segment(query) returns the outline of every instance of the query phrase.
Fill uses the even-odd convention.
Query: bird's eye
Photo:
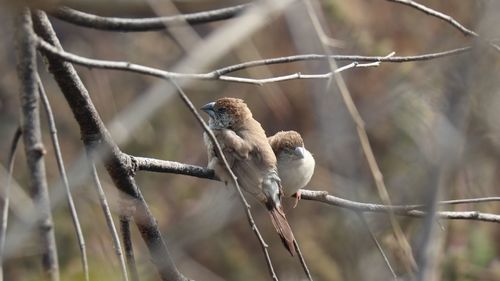
[[[220,113],[225,113],[227,111],[226,108],[222,107],[223,108],[219,108],[217,111]]]

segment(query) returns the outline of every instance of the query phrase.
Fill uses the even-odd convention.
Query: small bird
[[[314,172],[315,165],[315,161],[312,155],[304,146],[303,140],[300,134],[295,131],[281,131],[268,138],[268,140],[277,158],[278,174],[281,180],[285,196],[295,196],[296,198],[294,209],[296,207],[300,198],[300,189],[306,186],[309,182]]]
[[[296,253],[294,243],[295,239],[285,215],[281,203],[283,192],[277,170],[277,160],[267,139],[265,132],[259,122],[254,119],[251,112],[243,100],[225,97],[204,105],[201,109],[209,115],[209,126],[218,141],[231,169],[235,175],[241,188],[251,194],[260,202],[265,205],[271,217],[271,220],[283,243],[292,256]],[[223,161],[217,157],[214,146],[206,133],[204,133],[204,140],[208,153],[208,167],[214,170],[216,175],[227,184],[231,178],[224,166]]]

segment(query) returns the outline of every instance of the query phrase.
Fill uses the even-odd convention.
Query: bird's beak
[[[300,157],[302,160],[305,156],[305,148],[303,147],[296,147],[294,151],[296,155]]]
[[[213,117],[214,115],[214,108],[215,102],[212,102],[208,103],[200,108],[202,110],[206,112],[209,116]]]

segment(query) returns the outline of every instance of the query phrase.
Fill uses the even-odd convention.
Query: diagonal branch
[[[457,29],[461,32],[466,36],[471,36],[478,37],[477,33],[465,27],[452,17],[448,15],[435,10],[428,7],[424,5],[411,0],[385,0],[387,1],[402,4],[411,7],[420,11],[426,14],[437,18],[451,25]]]
[[[84,275],[84,280],[89,281],[89,272],[85,241],[76,209],[70,187],[64,164],[57,134],[57,129],[51,107],[47,96],[38,73],[36,76],[39,94],[42,101],[49,125],[49,128],[54,149],[59,172],[64,186],[72,220],[75,228],[81,256]]]
[[[119,261],[122,278],[123,281],[127,281],[129,280],[126,266],[122,248],[120,241],[107,199],[103,189],[96,169],[94,160],[92,158],[92,152],[90,147],[88,150],[88,159],[90,167],[91,173],[92,178],[104,216],[109,231],[113,242],[113,246],[116,255]]]
[[[146,18],[127,18],[105,17],[99,16],[92,14],[86,13],[66,7],[62,7],[50,12],[50,15],[62,20],[78,25],[91,28],[109,31],[132,32],[150,31],[163,30],[167,27],[179,25],[187,23],[190,24],[200,24],[229,19],[239,15],[243,11],[251,5],[249,4],[244,4],[231,7],[200,12],[173,16]]]

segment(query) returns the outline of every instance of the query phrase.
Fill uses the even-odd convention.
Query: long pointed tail
[[[271,220],[283,243],[293,257],[296,253],[294,242],[295,239],[289,224],[283,211],[280,207],[275,207],[268,210],[271,217]]]

